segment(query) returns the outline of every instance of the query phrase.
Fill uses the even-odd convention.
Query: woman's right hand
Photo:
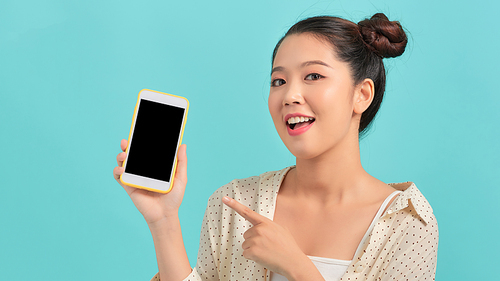
[[[178,210],[182,201],[187,181],[187,166],[186,145],[180,145],[177,155],[177,167],[172,189],[169,193],[163,194],[127,186],[120,181],[120,175],[124,173],[123,162],[126,158],[126,151],[128,144],[127,140],[121,140],[121,147],[122,152],[118,154],[117,159],[118,166],[114,168],[113,172],[115,180],[123,187],[145,219],[151,231],[154,243],[159,270],[163,280],[182,280],[186,278],[192,270],[184,247],[178,214]]]
[[[123,162],[126,158],[126,151],[128,144],[127,140],[123,139],[121,142],[121,148],[122,152],[117,155],[117,162],[118,166],[114,168],[113,172],[115,180],[123,187],[130,197],[138,210],[143,216],[149,225],[158,223],[173,216],[178,216],[178,210],[181,204],[187,182],[187,166],[186,145],[184,144],[180,146],[177,155],[177,167],[172,190],[169,193],[163,194],[136,188],[123,184],[120,180],[120,175],[124,173],[124,168],[122,166]]]

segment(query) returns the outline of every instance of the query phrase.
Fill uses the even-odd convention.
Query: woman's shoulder
[[[214,197],[229,196],[230,197],[248,194],[249,195],[256,194],[272,190],[279,187],[282,179],[290,167],[288,167],[281,170],[275,171],[269,171],[256,176],[246,177],[248,178],[235,179],[217,189],[212,195],[211,198]]]
[[[217,189],[210,197],[208,201],[208,206],[221,206],[222,197],[227,196],[234,199],[243,204],[248,206],[256,211],[257,211],[257,206],[262,205],[269,207],[269,205],[273,202],[285,173],[292,167],[288,167],[281,170],[275,171],[271,171],[263,173],[258,176],[252,176],[247,178],[235,179]]]
[[[415,221],[419,221],[424,225],[438,225],[431,205],[422,193],[417,187],[415,183],[411,182],[404,182],[402,183],[394,183],[388,184],[397,190],[401,191],[398,197],[392,202],[391,206],[387,209],[385,214],[388,215],[399,212],[403,212],[410,216],[414,217]]]

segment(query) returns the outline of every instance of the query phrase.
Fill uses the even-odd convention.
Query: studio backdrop
[[[147,225],[125,192],[115,181],[112,174],[121,139],[127,138],[138,92],[145,88],[187,97],[191,104],[184,135],[188,156],[188,185],[180,213],[184,239],[191,264],[195,265],[201,224],[208,197],[220,186],[236,178],[243,178],[294,165],[294,159],[278,137],[267,108],[272,51],[276,43],[291,25],[301,19],[316,15],[337,15],[356,22],[382,11],[392,20],[399,20],[409,33],[409,44],[403,57],[386,60],[388,78],[386,96],[373,127],[361,143],[362,162],[368,172],[385,182],[414,181],[434,208],[440,231],[437,271],[437,280],[496,280],[500,229],[498,176],[500,172],[499,94],[498,77],[500,34],[497,27],[498,1],[346,1],[266,1],[164,1],[160,0],[132,1],[0,0],[0,280],[149,280],[157,271],[154,247]]]

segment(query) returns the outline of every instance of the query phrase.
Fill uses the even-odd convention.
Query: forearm
[[[161,281],[179,281],[184,279],[191,273],[191,269],[184,245],[182,235],[179,218],[177,214],[158,222],[148,225],[150,229],[153,238]]]

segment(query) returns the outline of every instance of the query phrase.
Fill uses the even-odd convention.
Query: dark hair
[[[274,65],[274,59],[281,44],[287,36],[295,34],[309,33],[317,37],[318,39],[327,41],[333,46],[338,59],[349,64],[351,69],[354,82],[358,84],[366,78],[372,79],[375,87],[375,94],[372,102],[368,108],[362,114],[359,127],[359,132],[360,136],[366,133],[381,104],[385,89],[386,75],[384,65],[382,59],[399,56],[404,52],[407,42],[407,37],[399,22],[395,21],[389,21],[387,17],[382,13],[377,13],[369,19],[362,20],[357,24],[339,17],[323,16],[311,17],[298,22],[291,27],[287,32],[279,41],[273,51],[272,62]]]

